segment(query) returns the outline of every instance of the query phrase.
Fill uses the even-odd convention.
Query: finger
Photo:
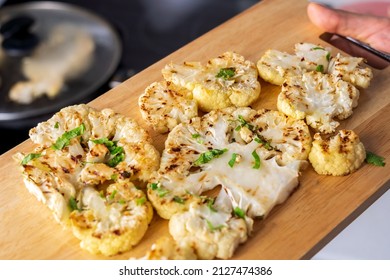
[[[336,33],[345,36],[349,36],[367,43],[379,50],[390,52],[390,19],[386,18],[359,14],[338,10],[328,8],[315,3],[310,3],[307,8],[307,12],[310,19],[315,25],[324,30],[331,33]]]

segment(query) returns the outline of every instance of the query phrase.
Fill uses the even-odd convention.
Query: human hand
[[[390,17],[381,17],[370,15],[358,14],[350,12],[328,8],[316,3],[309,3],[307,10],[308,15],[313,24],[314,24],[325,31],[331,33],[335,33],[340,35],[354,38],[368,44],[375,49],[385,52],[390,53]]]

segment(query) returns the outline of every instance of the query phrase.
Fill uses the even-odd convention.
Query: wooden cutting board
[[[238,259],[303,259],[311,257],[389,188],[390,164],[385,167],[376,167],[365,164],[361,169],[351,175],[342,177],[319,176],[310,167],[302,174],[300,186],[284,204],[276,207],[264,221],[256,221],[253,233],[247,242],[238,248],[233,258]],[[137,103],[138,97],[149,84],[162,78],[160,71],[164,65],[172,61],[178,63],[185,61],[206,61],[228,50],[233,50],[256,62],[266,50],[270,48],[292,52],[295,43],[302,42],[318,43],[327,46],[319,37],[322,32],[310,23],[306,14],[307,1],[265,0],[143,71],[90,103],[90,105],[98,109],[109,107],[118,112],[137,119],[142,126],[146,127],[141,119]],[[12,155],[19,151],[30,152],[33,144],[28,140],[0,156],[0,259],[105,259],[101,256],[94,256],[80,249],[78,240],[67,230],[62,229],[54,220],[49,210],[28,193],[23,184],[17,164],[12,159]],[[390,75],[390,68],[383,70],[374,70],[374,78],[370,87],[362,91],[358,107],[350,118],[342,122],[341,127],[355,130],[368,150],[372,151],[388,159],[390,155],[390,91],[388,87]],[[156,214],[142,242],[131,251],[108,259],[125,259],[142,256],[157,238],[168,235],[167,222],[159,218]],[[276,109],[276,99],[279,88],[262,81],[261,97],[252,107]],[[166,136],[157,134],[149,130],[159,151],[163,150],[163,144]]]

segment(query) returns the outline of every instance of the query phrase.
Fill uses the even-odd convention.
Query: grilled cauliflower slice
[[[261,88],[257,79],[258,75],[255,64],[247,60],[242,56],[234,52],[226,52],[221,55],[208,61],[204,67],[198,63],[185,63],[182,65],[168,65],[162,72],[164,79],[173,83],[177,86],[182,86],[193,92],[193,98],[197,101],[199,108],[203,111],[208,112],[215,109],[220,109],[232,106],[247,106],[253,103],[259,96]]]
[[[41,144],[30,154],[17,153],[14,158],[20,162],[25,184],[29,191],[52,210],[55,218],[66,227],[73,223],[75,235],[83,240],[82,247],[94,253],[100,252],[104,254],[110,255],[127,250],[142,238],[151,217],[151,206],[147,204],[139,209],[133,206],[139,199],[146,200],[140,191],[135,190],[132,182],[137,180],[146,181],[157,170],[159,163],[159,153],[152,145],[150,136],[133,120],[115,113],[109,109],[98,111],[85,105],[75,105],[63,109],[47,121],[30,130],[30,138],[37,144]],[[106,202],[99,196],[99,192],[111,194],[115,192],[120,193],[120,198],[112,205],[112,199]],[[100,226],[110,224],[104,230]],[[85,222],[85,229],[80,225]],[[100,234],[98,238],[96,232]]]
[[[322,139],[321,135],[317,132],[314,136],[313,146],[309,155],[309,160],[317,174],[338,176],[347,175],[357,170],[361,166],[365,159],[366,155],[365,149],[363,143],[361,143],[357,134],[351,130],[340,130],[336,135],[327,139]]]
[[[339,123],[334,118],[347,119],[353,112],[353,108],[358,105],[359,92],[354,86],[349,83],[342,80],[336,76],[324,74],[317,72],[307,72],[301,76],[297,76],[286,79],[282,87],[281,92],[278,97],[277,104],[278,110],[289,116],[298,119],[306,119],[307,124],[317,130],[323,133],[329,133],[334,132]]]
[[[91,187],[85,187],[79,195],[80,199],[75,210],[70,215],[70,219],[74,235],[81,240],[80,246],[84,249],[94,254],[100,253],[107,256],[127,251],[139,242],[145,233],[154,213],[151,205],[147,200],[145,194],[140,190],[136,189],[134,185],[129,181],[123,180],[110,185],[104,194],[100,194],[97,190]]]
[[[303,70],[301,69],[299,57],[283,52],[276,50],[267,50],[257,63],[258,72],[261,78],[266,81],[273,84],[278,85],[282,85],[283,81],[288,77],[296,76],[301,74]]]
[[[141,115],[148,125],[152,126],[154,130],[163,133],[170,131],[178,124],[182,122],[186,122],[198,115],[198,110],[197,103],[192,98],[192,93],[183,87],[179,90],[173,87],[170,82],[163,81],[161,82],[155,82],[146,88],[144,93],[139,98],[139,106],[141,111]]]
[[[188,124],[180,124],[174,128],[167,138],[161,160],[160,168],[156,176],[152,178],[148,186],[148,196],[160,216],[169,220],[175,213],[186,211],[192,202],[204,203],[204,199],[199,195],[220,185],[226,188],[229,195],[235,202],[250,217],[266,216],[274,205],[283,202],[298,183],[298,175],[301,164],[307,157],[311,143],[311,139],[308,128],[303,121],[290,119],[277,112],[264,110],[258,111],[248,108],[231,108],[213,111],[202,117],[195,118]]]
[[[328,73],[335,75],[342,78],[344,80],[349,82],[358,87],[362,88],[366,88],[368,87],[373,76],[372,70],[370,68],[362,66],[364,59],[359,57],[350,57],[342,56],[341,54],[337,54],[334,58],[331,59],[329,66]]]
[[[191,203],[188,211],[176,214],[169,220],[169,230],[174,239],[177,240],[191,248],[196,252],[199,259],[215,259],[213,258],[225,259],[230,258],[233,254],[238,245],[246,241],[248,236],[248,230],[246,222],[243,218],[235,217],[229,212],[222,211],[216,207],[211,208],[204,204]]]
[[[293,55],[276,50],[267,50],[257,63],[257,67],[260,77],[266,81],[276,85],[282,85],[285,79],[301,75],[305,72],[319,70],[325,71],[328,67],[330,56],[330,49],[326,49],[319,45],[307,43],[299,43],[295,45],[295,54]]]
[[[357,57],[350,57],[344,56],[339,53],[333,58],[331,54],[332,48],[326,47],[309,43],[299,43],[295,45],[295,54],[290,54],[276,50],[267,50],[257,63],[257,66],[260,76],[266,81],[276,85],[282,85],[285,79],[303,75],[304,72],[315,71],[327,74],[331,74],[358,87],[364,88],[368,87],[373,76],[371,68],[361,66],[365,59]]]

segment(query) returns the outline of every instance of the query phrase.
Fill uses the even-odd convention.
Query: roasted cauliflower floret
[[[155,82],[146,88],[144,93],[139,98],[139,106],[141,111],[141,115],[148,125],[152,126],[154,130],[163,133],[170,131],[178,124],[182,122],[187,122],[192,118],[198,116],[198,110],[197,103],[192,98],[192,92],[184,88],[176,89],[173,87],[171,82],[161,81],[163,82]]]
[[[288,77],[300,75],[302,71],[300,64],[300,60],[297,56],[291,55],[287,53],[276,50],[267,50],[257,63],[258,72],[261,78],[266,81],[273,84],[278,85],[282,85],[283,81]]]
[[[344,80],[349,82],[358,87],[362,88],[366,88],[368,87],[373,76],[372,70],[370,68],[362,66],[364,59],[359,57],[350,57],[342,56],[341,54],[337,54],[334,58],[331,59],[329,66],[328,72],[336,76],[340,77]]]
[[[367,89],[373,76],[370,68],[362,66],[364,59],[357,57],[350,57],[344,56],[339,53],[334,57],[331,56],[332,48],[326,47],[309,43],[299,43],[295,45],[295,54],[290,54],[276,50],[267,50],[257,63],[257,66],[260,76],[266,81],[276,85],[282,85],[285,79],[303,75],[306,72],[314,71],[326,74],[334,75],[343,80],[349,82],[355,86]]]
[[[342,80],[336,76],[324,74],[317,72],[307,72],[302,75],[289,78],[284,82],[280,93],[278,97],[277,104],[278,110],[289,116],[298,119],[305,119],[308,125],[323,133],[329,133],[334,132],[339,123],[335,119],[337,118],[341,120],[348,118],[353,112],[353,108],[358,105],[359,92],[354,86],[349,83]]]
[[[209,60],[205,66],[202,66],[198,63],[185,63],[181,65],[172,64],[166,67],[162,71],[164,78],[168,81],[173,83],[177,86],[183,86],[193,92],[193,98],[197,101],[199,108],[203,111],[208,112],[215,109],[225,108],[231,106],[247,106],[253,103],[259,96],[261,88],[257,79],[258,75],[255,64],[247,60],[242,56],[233,52],[226,52],[216,58]]]
[[[169,230],[174,239],[177,240],[191,248],[196,252],[199,259],[215,259],[213,258],[225,259],[230,258],[233,254],[238,245],[246,241],[249,233],[245,219],[233,216],[231,212],[226,212],[219,209],[215,206],[209,207],[204,204],[191,203],[188,211],[176,214],[169,220]]]
[[[301,75],[307,71],[319,71],[323,72],[327,69],[330,57],[330,49],[326,49],[321,46],[308,43],[300,43],[295,45],[295,54],[293,55],[276,50],[267,50],[257,63],[257,67],[260,77],[266,81],[276,85],[282,85],[285,79],[292,77]]]
[[[45,122],[41,123],[30,131],[30,136],[34,143],[41,144],[31,153],[26,155],[22,153],[15,155],[16,160],[21,163],[22,173],[27,189],[52,210],[55,218],[63,225],[67,227],[72,223],[75,235],[83,240],[81,246],[93,253],[99,253],[110,255],[128,250],[141,239],[152,216],[151,206],[142,192],[135,189],[132,182],[145,181],[157,170],[159,163],[159,152],[152,146],[150,137],[134,120],[115,113],[109,109],[98,111],[84,105],[76,105],[65,108]],[[142,201],[143,207],[134,207],[137,202]],[[107,199],[99,197],[100,191]]]
[[[258,111],[248,108],[231,108],[213,111],[203,117],[194,118],[190,124],[181,124],[174,128],[166,140],[159,170],[155,177],[150,181],[148,188],[148,196],[160,216],[169,219],[176,213],[186,211],[192,202],[204,202],[201,194],[220,185],[226,188],[229,195],[243,210],[250,217],[266,216],[274,205],[283,202],[298,183],[298,174],[301,163],[307,158],[311,143],[311,139],[308,128],[303,121],[290,119],[277,112],[264,110]],[[250,130],[242,134],[241,130]]]
[[[134,185],[129,181],[123,180],[110,185],[107,189],[105,193],[99,193],[96,189],[89,187],[85,187],[79,195],[80,201],[76,202],[73,210],[70,215],[70,219],[73,231],[76,237],[81,240],[80,246],[84,249],[94,254],[100,253],[107,256],[127,251],[140,241],[147,229],[153,215],[153,210],[151,205],[147,200],[145,194],[140,190],[136,189]]]
[[[338,176],[347,175],[357,170],[361,166],[365,159],[366,155],[365,149],[363,143],[361,143],[357,134],[350,130],[340,130],[336,135],[327,139],[322,139],[321,135],[317,132],[314,136],[313,146],[309,155],[309,160],[317,174]]]

